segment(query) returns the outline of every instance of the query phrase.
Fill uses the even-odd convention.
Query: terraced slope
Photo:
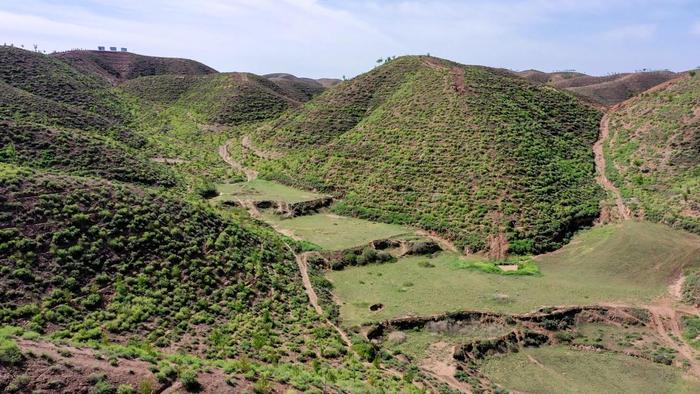
[[[335,207],[338,212],[391,223],[412,224],[443,234],[468,251],[488,250],[495,257],[502,256],[508,247],[515,253],[537,252],[558,247],[578,228],[591,223],[597,215],[601,190],[595,185],[592,146],[598,133],[599,112],[579,103],[573,96],[511,76],[507,72],[481,67],[461,65],[430,57],[403,57],[328,90],[299,109],[293,109],[256,130],[255,144],[284,153],[285,157],[260,164],[261,176],[337,194],[344,200]]]
[[[148,150],[150,156],[159,159],[172,159],[177,169],[195,183],[200,179],[219,183],[242,180],[243,174],[234,170],[219,158],[217,151],[233,134],[233,128],[276,117],[287,109],[301,104],[285,90],[266,78],[246,73],[222,73],[203,76],[187,76],[167,75],[143,77],[122,83],[117,89],[133,106],[140,132],[150,143]]]
[[[217,73],[214,69],[199,62],[188,59],[157,57],[140,55],[128,52],[97,51],[87,50],[75,50],[55,54],[51,56],[62,61],[87,74],[97,76],[112,84],[144,76],[171,74],[176,75],[203,75]]]
[[[176,183],[174,174],[165,168],[142,158],[138,152],[110,139],[77,130],[62,130],[34,124],[20,124],[10,121],[0,121],[0,162],[7,162],[29,167],[40,168],[71,173],[76,175],[101,177],[126,182],[133,182],[149,185],[172,186]]]
[[[608,177],[620,188],[627,205],[636,216],[682,228],[700,234],[700,76],[683,76],[642,94],[614,109],[609,116],[610,141],[604,146],[608,164]]]
[[[117,95],[110,91],[107,84],[98,78],[83,74],[64,63],[51,57],[21,49],[2,46],[0,50],[0,112],[3,116],[18,120],[29,119],[34,121],[41,120],[67,126],[90,126],[97,129],[114,125],[128,119],[128,114]]]

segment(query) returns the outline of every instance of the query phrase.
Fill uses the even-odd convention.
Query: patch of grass
[[[539,267],[532,259],[528,257],[516,258],[498,262],[484,261],[475,261],[457,260],[455,263],[455,267],[461,269],[472,269],[487,273],[503,275],[540,275]],[[517,269],[513,270],[505,270],[499,267],[500,265],[517,266]]]
[[[361,219],[340,216],[329,214],[321,214],[302,216],[289,219],[281,219],[276,215],[269,213],[264,215],[266,221],[270,222],[275,226],[292,232],[295,236],[320,246],[328,250],[341,250],[364,245],[374,240],[391,238],[414,233],[415,231],[407,227],[397,225],[374,222]]]
[[[220,195],[215,200],[225,201],[237,199],[259,201],[280,201],[290,203],[294,203],[313,200],[323,197],[322,195],[286,186],[276,182],[259,179],[252,180],[254,181],[229,184],[219,184],[215,186]]]
[[[590,392],[623,393],[695,393],[700,391],[700,382],[696,379],[683,379],[683,372],[679,369],[624,355],[605,352],[584,352],[561,347],[545,347],[541,348],[530,348],[501,357],[495,357],[488,360],[483,364],[482,371],[496,383],[502,385],[511,390],[522,392],[553,393],[586,393]]]
[[[397,263],[367,267],[350,267],[342,271],[328,272],[327,276],[335,285],[335,292],[344,303],[340,309],[343,321],[349,325],[411,314],[424,315],[449,311],[471,309],[523,313],[543,306],[605,302],[645,303],[666,292],[666,285],[677,271],[685,267],[700,267],[700,243],[697,236],[652,223],[629,222],[624,224],[597,227],[579,234],[572,242],[560,251],[534,258],[541,272],[540,276],[495,275],[470,269],[458,269],[455,264],[469,264],[484,261],[478,257],[461,257],[451,253],[442,253],[433,258],[414,256],[400,259]],[[371,312],[357,303],[382,303],[385,308],[379,312]],[[407,280],[415,284],[410,287],[402,286]],[[427,264],[435,266],[428,269],[421,267]],[[382,273],[381,278],[369,273]]]
[[[682,320],[683,326],[683,336],[686,341],[692,346],[700,349],[700,317],[696,316],[684,316]]]

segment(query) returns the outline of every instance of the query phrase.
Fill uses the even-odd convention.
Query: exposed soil
[[[251,181],[257,178],[258,172],[252,169],[245,167],[238,162],[234,160],[231,157],[228,152],[228,146],[235,140],[229,140],[223,145],[219,147],[218,151],[219,155],[222,159],[224,161],[236,170],[245,174],[248,181]]]
[[[180,381],[170,380],[160,383],[150,368],[154,365],[144,360],[120,358],[109,359],[93,348],[60,345],[51,342],[23,339],[15,340],[25,356],[25,360],[19,365],[0,369],[0,387],[4,387],[19,376],[24,375],[29,377],[27,385],[20,388],[20,392],[92,393],[95,381],[100,376],[112,385],[128,384],[136,390],[143,384],[147,384],[157,393],[187,393]],[[244,379],[233,377],[226,382],[228,377],[222,370],[214,368],[198,373],[197,379],[200,384],[200,393],[237,393],[250,388],[252,384]],[[284,391],[284,386],[276,386],[275,390]]]
[[[606,113],[601,120],[599,137],[593,147],[595,158],[596,171],[597,175],[596,180],[600,185],[614,196],[619,216],[622,220],[628,220],[630,217],[630,211],[625,205],[621,194],[619,190],[606,176],[606,160],[604,154],[603,147],[605,142],[609,137],[609,117]]]
[[[430,345],[427,351],[427,357],[421,361],[420,366],[421,370],[433,377],[439,381],[460,392],[471,393],[471,387],[468,383],[461,382],[454,377],[457,370],[455,361],[453,356],[455,345],[444,342],[437,342]]]

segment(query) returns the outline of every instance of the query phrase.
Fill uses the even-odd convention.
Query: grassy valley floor
[[[327,277],[334,285],[336,295],[342,300],[341,313],[344,324],[353,325],[411,314],[422,315],[459,310],[488,310],[502,312],[524,313],[543,306],[579,304],[614,303],[644,304],[665,293],[668,285],[687,267],[700,267],[700,239],[692,234],[676,231],[664,226],[650,223],[630,221],[626,223],[597,227],[578,234],[571,243],[559,251],[535,258],[541,272],[541,276],[507,276],[460,268],[459,260],[480,261],[479,257],[461,257],[455,254],[444,252],[434,257],[413,256],[400,259],[397,263],[348,268],[342,271],[328,272]],[[384,304],[384,308],[376,312],[369,311],[368,306],[376,303]]]
[[[607,352],[597,352],[579,351],[564,347],[543,347],[545,348],[528,349],[501,357],[495,357],[484,363],[482,371],[496,383],[513,391],[539,393],[629,393],[697,393],[700,389],[700,379],[684,377],[680,369],[669,366],[656,364],[629,356]]]

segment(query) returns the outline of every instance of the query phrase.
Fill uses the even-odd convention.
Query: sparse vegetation
[[[608,166],[607,175],[620,189],[630,209],[638,216],[645,219],[666,224],[700,234],[700,157],[697,152],[700,145],[700,111],[700,79],[684,77],[674,81],[663,89],[645,93],[611,115],[610,124],[611,138],[605,149]]]

